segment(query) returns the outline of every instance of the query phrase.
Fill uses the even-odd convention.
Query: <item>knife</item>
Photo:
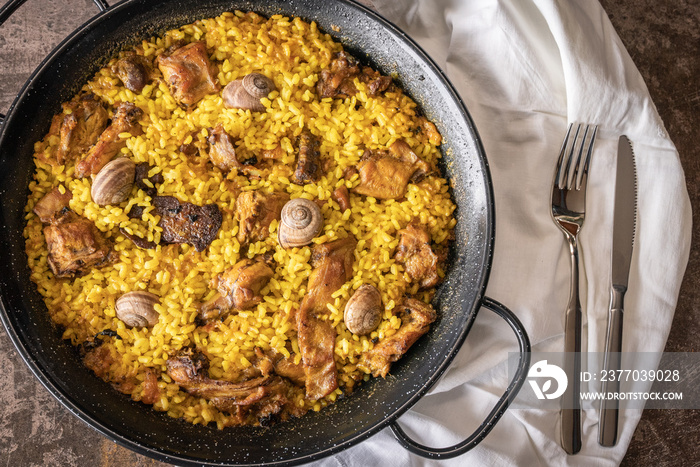
[[[619,137],[616,176],[613,233],[613,242],[611,258],[611,293],[604,363],[605,374],[610,375],[610,371],[619,370],[621,363],[623,317],[624,313],[624,296],[627,288],[635,234],[636,202],[636,175],[634,155],[630,141],[625,135]],[[603,399],[600,406],[599,429],[599,443],[603,446],[613,446],[617,443],[619,399],[608,400]],[[602,389],[604,394],[610,392],[619,393],[619,378],[605,378]]]

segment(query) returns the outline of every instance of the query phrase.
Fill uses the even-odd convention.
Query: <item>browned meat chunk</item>
[[[137,235],[131,234],[125,229],[120,227],[119,229],[120,233],[133,242],[138,248],[145,249],[154,249],[158,246],[156,243],[148,240],[146,238],[140,237]]]
[[[161,393],[158,384],[158,371],[152,368],[146,368],[145,378],[143,384],[143,395],[140,402],[151,405],[154,404],[160,400]]]
[[[333,198],[339,205],[340,210],[344,212],[346,210],[350,208],[349,192],[346,186],[342,185],[333,192]]]
[[[296,170],[293,175],[293,182],[300,185],[319,181],[322,175],[319,146],[319,140],[309,130],[304,130],[299,137],[299,153]]]
[[[134,53],[130,53],[118,60],[112,67],[112,72],[116,74],[123,83],[126,88],[136,93],[140,93],[146,85],[151,80],[151,63],[145,56]]]
[[[305,374],[306,399],[317,400],[331,393],[338,387],[337,374],[334,357],[334,350],[336,333],[334,327],[322,316],[328,313],[327,304],[333,301],[332,294],[351,278],[353,273],[354,251],[357,243],[354,237],[350,237],[315,246],[312,251],[311,263],[314,268],[309,277],[307,292],[302,301],[296,315],[298,338]]]
[[[442,136],[438,131],[434,123],[431,122],[424,117],[421,117],[417,120],[419,121],[421,130],[425,133],[431,143],[437,146],[441,144],[442,140]]]
[[[157,190],[156,185],[164,182],[164,178],[161,173],[157,173],[150,177],[149,178],[148,174],[152,167],[146,162],[143,162],[135,165],[135,177],[134,181],[137,188],[143,190],[147,195],[152,197],[157,194]],[[148,180],[152,186],[145,183],[145,180]]]
[[[194,42],[160,55],[156,61],[175,100],[180,104],[187,107],[194,105],[208,94],[217,93],[220,89],[216,79],[216,70],[210,63],[206,46],[204,42]]]
[[[381,199],[401,199],[405,194],[409,180],[424,176],[429,170],[428,165],[416,155],[404,141],[398,140],[391,145],[388,152],[384,151],[372,152],[366,151],[358,165],[360,176],[360,184],[353,189],[356,193]]]
[[[203,304],[200,310],[200,315],[203,320],[208,321],[219,317],[230,310],[244,310],[249,309],[261,302],[263,298],[260,294],[260,290],[266,285],[275,273],[262,258],[254,260],[246,258],[238,262],[232,267],[215,277],[212,281],[212,286],[218,290],[217,295],[211,300]]]
[[[285,357],[274,349],[269,349],[264,351],[257,347],[255,350],[256,355],[256,359],[252,362],[254,366],[262,376],[268,376],[273,373],[289,379],[295,384],[302,387],[305,385],[305,373],[303,364],[297,364],[292,360]]]
[[[190,394],[207,399],[216,407],[221,410],[236,415],[240,424],[252,424],[256,421],[262,425],[268,424],[276,419],[285,420],[292,416],[300,415],[300,411],[293,402],[290,391],[294,386],[285,379],[278,376],[262,376],[240,382],[232,382],[212,379],[207,376],[208,363],[203,355],[192,351],[183,351],[179,355],[169,358],[166,363],[168,375],[184,390]]]
[[[143,114],[143,111],[132,103],[128,103],[124,102],[117,105],[111,124],[101,133],[97,141],[85,157],[76,164],[76,169],[75,174],[79,178],[95,174],[126,146],[126,138],[119,135],[127,133],[133,136],[142,134],[142,129],[138,121]]]
[[[423,289],[434,287],[440,283],[440,278],[437,271],[439,258],[433,251],[430,245],[430,235],[425,227],[413,221],[406,228],[399,231],[400,240],[395,257],[396,261],[403,264],[405,269],[412,281],[419,283]]]
[[[197,251],[203,251],[216,237],[223,220],[221,212],[216,204],[211,204],[200,206],[187,202],[181,203],[177,198],[169,196],[158,196],[153,199],[154,212],[161,217],[158,225],[164,229],[161,235],[161,243],[186,243],[194,246]]]
[[[78,101],[63,103],[63,115],[54,117],[60,121],[59,133],[60,141],[56,151],[56,159],[57,165],[62,165],[69,161],[74,160],[89,149],[96,141],[107,125],[109,117],[107,111],[98,99],[93,94],[86,94]]]
[[[237,157],[232,137],[227,133],[222,125],[218,124],[214,129],[210,130],[210,135],[208,139],[209,145],[209,159],[215,166],[226,172],[236,169],[249,177],[256,178],[261,178],[261,171],[250,164],[240,162]]]
[[[400,359],[417,340],[424,334],[428,332],[431,323],[435,321],[437,315],[431,305],[416,299],[407,298],[396,309],[395,314],[401,318],[402,324],[395,334],[382,340],[375,345],[373,349],[363,353],[359,366],[368,370],[376,377],[380,376],[386,377],[391,364]]]
[[[56,214],[60,213],[63,209],[68,207],[69,203],[72,198],[72,192],[65,188],[63,194],[57,186],[41,198],[36,204],[33,209],[33,212],[38,216],[42,223],[47,224],[53,220]]]
[[[112,251],[111,246],[103,235],[92,222],[67,209],[63,209],[60,215],[54,217],[51,225],[45,225],[43,231],[46,239],[48,250],[48,263],[53,273],[58,277],[74,277],[86,274],[90,269],[104,265],[112,259]]]
[[[239,230],[237,236],[239,243],[243,244],[265,240],[269,235],[269,226],[272,221],[280,219],[282,209],[284,205],[289,199],[289,195],[285,193],[279,193],[265,194],[259,191],[246,191],[241,193],[236,200],[235,213],[235,217],[239,224]]]
[[[346,52],[340,51],[332,61],[329,69],[322,70],[320,78],[317,84],[317,93],[321,98],[334,97],[339,97],[343,98],[355,95],[357,91],[353,81],[356,78],[367,85],[369,95],[374,96],[388,88],[392,81],[391,77],[387,76],[383,76],[369,67],[361,67],[356,59]]]

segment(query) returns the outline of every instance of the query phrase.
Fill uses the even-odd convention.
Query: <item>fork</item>
[[[552,218],[567,240],[571,257],[571,270],[570,293],[565,318],[565,346],[564,370],[567,375],[569,384],[563,395],[561,414],[561,445],[568,454],[576,454],[581,449],[581,410],[580,405],[581,333],[582,314],[579,298],[578,235],[584,223],[586,189],[591,156],[597,132],[597,125],[572,124],[568,128],[559,156],[552,185]]]

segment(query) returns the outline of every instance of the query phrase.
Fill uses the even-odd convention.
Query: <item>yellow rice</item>
[[[236,193],[229,188],[238,186],[240,190],[285,191],[292,196],[328,201],[323,205],[324,227],[314,244],[354,235],[358,242],[352,279],[336,292],[326,315],[337,331],[335,353],[340,389],[318,402],[306,401],[301,390],[296,404],[317,411],[368,376],[355,366],[362,352],[372,348],[377,340],[393,334],[402,322],[391,311],[407,293],[429,301],[432,293],[419,291],[393,256],[399,240],[396,232],[416,217],[428,228],[434,243],[444,244],[455,223],[447,181],[435,175],[408,187],[405,199],[384,201],[353,195],[351,209],[342,212],[330,194],[343,183],[350,190],[359,183],[357,175],[344,180],[343,169],[357,164],[365,149],[382,150],[401,138],[424,160],[434,166],[442,154],[423,132],[416,131],[417,105],[399,90],[369,97],[359,81],[356,97],[317,100],[315,87],[320,72],[343,47],[312,23],[276,15],[268,19],[255,14],[236,11],[169,31],[162,37],[145,40],[137,47],[145,56],[154,57],[179,39],[205,41],[221,87],[253,71],[272,77],[278,90],[262,101],[268,111],[259,113],[224,108],[220,94],[209,94],[191,110],[180,109],[165,85],[153,80],[139,95],[127,90],[107,66],[82,88],[110,105],[125,100],[143,109],[148,124],[142,136],[130,136],[122,152],[137,163],[146,162],[154,167],[149,175],[161,173],[165,181],[157,187],[159,195],[169,195],[199,205],[215,202],[223,213],[223,222],[217,237],[203,253],[186,244],[139,249],[119,232],[119,228],[157,243],[161,233],[147,195],[135,187],[130,198],[119,205],[100,207],[91,201],[89,178],[73,178],[74,165],[53,167],[42,162],[41,154],[50,154],[59,139],[53,135],[35,145],[36,170],[26,209],[26,249],[33,278],[54,322],[64,330],[63,337],[76,346],[107,328],[116,331],[121,339],[104,339],[116,360],[109,372],[112,381],[122,376],[143,379],[147,367],[158,370],[161,398],[153,408],[194,423],[215,423],[221,428],[231,423],[230,417],[205,400],[184,393],[165,373],[166,359],[183,347],[194,345],[207,350],[211,378],[233,378],[241,369],[251,365],[256,347],[273,348],[299,362],[302,356],[289,317],[306,292],[311,246],[284,250],[276,242],[277,221],[272,222],[269,238],[242,249],[237,239],[238,226],[233,214]],[[71,209],[90,220],[114,243],[117,260],[77,279],[57,279],[49,270],[42,224],[31,209],[43,195],[60,184],[72,191]],[[262,291],[264,300],[253,309],[227,315],[217,330],[206,331],[195,324],[198,304],[213,297],[210,279],[238,262],[244,250],[249,258],[265,252],[273,253],[278,266],[274,277]],[[240,160],[281,145],[283,156],[266,179],[250,180],[235,172],[226,175],[199,156],[187,156],[178,150],[181,144],[190,142],[192,133],[204,135],[219,123],[242,144]],[[366,282],[380,289],[385,309],[382,323],[371,335],[360,337],[349,332],[343,322],[343,308],[354,290]],[[333,163],[320,182],[301,186],[289,183],[296,160],[295,140],[305,126],[321,137],[320,153]],[[128,328],[115,316],[115,301],[122,293],[143,289],[161,296],[159,322],[151,328]],[[127,212],[135,205],[148,206],[142,220],[129,219]],[[130,395],[137,401],[143,397],[143,384],[138,384]]]

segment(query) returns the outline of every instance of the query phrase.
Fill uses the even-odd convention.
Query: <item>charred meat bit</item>
[[[54,217],[51,224],[45,225],[43,230],[48,248],[48,264],[56,277],[74,277],[83,275],[93,268],[101,266],[112,260],[112,249],[108,241],[92,222],[79,216],[69,209],[63,209],[60,215]]]
[[[429,166],[416,155],[404,141],[398,140],[391,145],[388,152],[384,151],[371,152],[367,150],[358,164],[358,168],[360,175],[360,184],[352,190],[356,193],[381,199],[401,199],[405,194],[409,181],[423,176],[429,172]]]
[[[333,198],[338,204],[341,211],[343,212],[351,208],[349,197],[349,192],[346,186],[342,185],[333,192]]]
[[[419,117],[418,122],[419,120],[421,130],[425,133],[429,140],[432,145],[439,146],[442,141],[442,137],[434,124],[424,117]]]
[[[43,196],[36,204],[33,209],[33,212],[38,216],[42,223],[47,224],[53,220],[56,214],[60,213],[63,209],[68,207],[69,203],[72,198],[72,192],[65,188],[62,193],[59,187],[56,187]]]
[[[97,140],[107,126],[109,118],[107,111],[99,100],[92,94],[86,94],[79,100],[63,104],[63,117],[57,116],[60,121],[59,137],[60,141],[56,151],[56,162],[58,166],[77,158],[88,150]]]
[[[212,280],[212,286],[218,290],[217,295],[211,300],[203,304],[200,310],[200,316],[205,322],[219,317],[230,310],[244,310],[249,309],[261,302],[263,298],[260,294],[260,290],[266,285],[275,273],[262,258],[250,259],[246,258],[238,262],[232,267],[217,276]]]
[[[426,228],[418,223],[414,220],[406,228],[399,231],[400,240],[395,257],[396,261],[403,264],[405,269],[412,281],[419,283],[421,288],[425,289],[433,287],[439,284],[441,280],[437,271],[439,259],[430,246],[430,236]]]
[[[134,234],[130,234],[126,229],[120,227],[119,229],[120,233],[130,240],[139,248],[144,249],[155,249],[158,245],[154,242],[153,242]],[[132,207],[132,213],[134,210]]]
[[[161,173],[157,173],[150,177],[149,178],[148,174],[152,168],[146,161],[135,165],[135,185],[149,196],[154,197],[157,193],[156,185],[164,182],[164,178]],[[147,185],[144,180],[148,180],[152,186]]]
[[[396,314],[401,320],[402,324],[396,333],[379,341],[372,349],[362,354],[359,366],[367,369],[376,377],[380,376],[386,377],[391,364],[399,360],[418,339],[428,331],[431,323],[435,321],[437,315],[431,305],[416,299],[407,298],[396,309]]]
[[[321,317],[328,312],[327,304],[333,301],[332,294],[340,288],[352,275],[355,247],[357,243],[354,237],[350,237],[315,246],[312,251],[311,263],[314,268],[309,276],[307,292],[302,301],[296,315],[298,338],[305,374],[306,399],[317,400],[331,393],[338,387],[334,353],[336,333],[334,327]]]
[[[117,105],[111,124],[101,133],[97,141],[84,158],[77,163],[75,173],[78,178],[82,178],[91,175],[97,174],[103,166],[107,164],[126,144],[126,138],[119,136],[127,133],[132,136],[136,136],[142,134],[142,128],[138,121],[143,114],[142,110],[132,103],[122,102]]]
[[[152,405],[159,401],[161,396],[160,389],[158,385],[158,372],[153,368],[146,368],[145,378],[143,384],[143,395],[140,401],[146,404]]]
[[[264,240],[269,236],[269,227],[272,221],[280,219],[282,209],[284,205],[289,199],[289,195],[285,193],[277,193],[265,194],[259,191],[246,191],[241,193],[236,200],[235,211],[235,217],[239,224],[239,230],[237,236],[239,243],[244,244]]]
[[[134,53],[129,53],[118,60],[112,67],[112,71],[122,82],[126,88],[136,93],[140,93],[146,85],[151,80],[151,64],[147,58],[142,55]]]
[[[211,204],[200,206],[187,202],[181,203],[177,198],[169,196],[156,196],[153,200],[154,212],[162,217],[158,224],[163,230],[161,237],[162,243],[186,243],[194,246],[197,251],[204,251],[207,247],[216,237],[223,220],[221,212],[216,204]]]
[[[239,382],[234,382],[212,379],[207,376],[208,363],[202,354],[190,350],[186,350],[177,355],[168,359],[166,363],[167,373],[180,388],[193,395],[207,399],[218,409],[238,416],[238,422],[242,424],[261,423],[267,423],[276,419],[284,420],[300,413],[290,397],[290,390],[294,387],[286,380],[278,376],[262,376]]]
[[[370,96],[374,96],[388,88],[392,81],[391,77],[387,76],[383,76],[369,67],[360,67],[359,62],[348,53],[340,51],[331,62],[329,69],[322,70],[320,78],[317,84],[317,93],[322,98],[329,98],[339,97],[344,98],[355,95],[357,91],[353,81],[357,78],[368,86],[368,92]]]
[[[180,104],[186,107],[194,105],[208,94],[218,93],[220,88],[216,80],[216,72],[210,62],[204,42],[193,42],[160,55],[157,60],[157,64],[175,100]]]
[[[322,175],[319,145],[319,140],[309,130],[304,130],[299,137],[299,152],[297,164],[292,181],[296,184],[302,185],[307,183],[320,181]]]

